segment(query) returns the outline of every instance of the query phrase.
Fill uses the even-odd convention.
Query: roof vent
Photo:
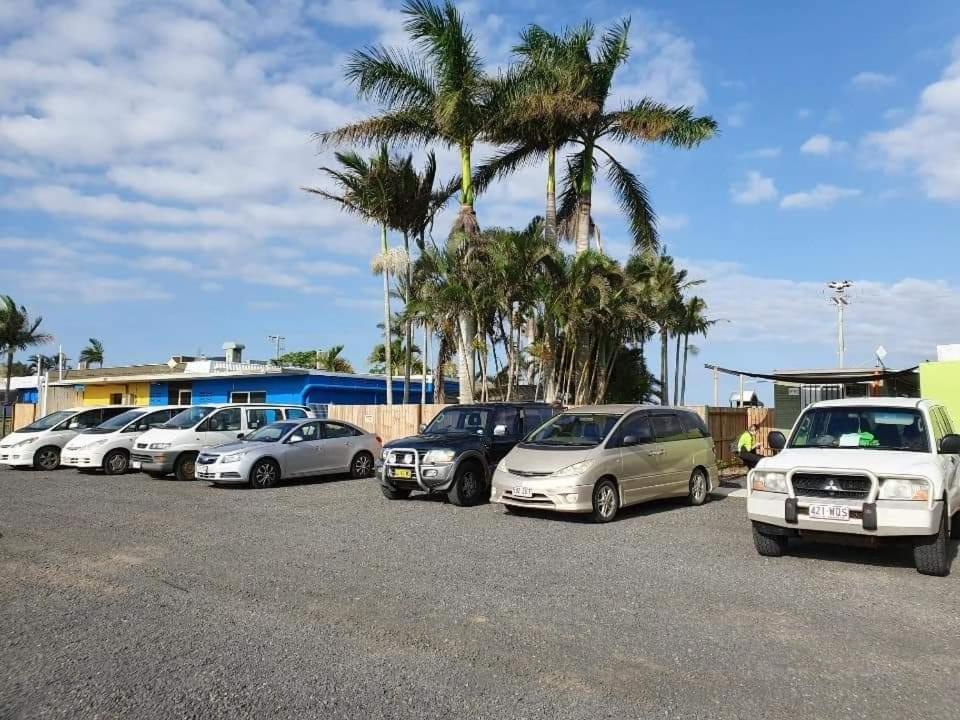
[[[225,352],[225,360],[229,363],[242,363],[242,353],[245,348],[243,344],[231,341],[223,343],[222,348]]]

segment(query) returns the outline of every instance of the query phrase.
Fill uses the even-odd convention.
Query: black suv
[[[414,490],[436,493],[445,492],[453,504],[462,506],[475,505],[488,499],[493,469],[523,437],[537,428],[555,414],[554,407],[544,403],[491,403],[449,406],[443,410],[416,436],[391,441],[384,446],[382,471],[380,477],[382,493],[389,499],[404,499]]]

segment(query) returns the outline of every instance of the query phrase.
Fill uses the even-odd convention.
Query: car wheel
[[[355,479],[366,478],[373,476],[374,460],[373,455],[365,450],[355,455],[351,463],[350,470],[351,477]]]
[[[395,489],[381,485],[380,488],[382,493],[387,499],[394,500],[408,499],[411,492],[409,489]]]
[[[273,460],[265,459],[257,462],[250,471],[249,483],[252,488],[259,489],[264,489],[274,487],[280,479],[280,469]]]
[[[753,536],[755,547],[759,555],[770,557],[779,557],[783,555],[787,548],[789,538],[785,535],[775,535],[765,534],[759,530],[755,522],[753,525]]]
[[[102,465],[104,473],[108,475],[113,475],[124,474],[128,471],[129,465],[129,454],[123,450],[118,449],[110,452],[105,456]]]
[[[609,522],[614,519],[619,510],[620,504],[619,494],[615,483],[612,480],[606,479],[597,483],[593,491],[592,501],[593,509],[591,515],[594,522],[603,523]]]
[[[454,482],[448,493],[448,497],[451,503],[458,506],[470,506],[478,504],[483,500],[485,494],[486,486],[483,469],[478,463],[470,461],[461,465],[457,470]]]
[[[698,468],[693,471],[689,482],[688,499],[689,504],[693,506],[699,506],[704,504],[707,498],[709,489],[709,481],[706,473],[702,468]]]
[[[174,465],[174,474],[177,479],[182,481],[195,480],[195,468],[197,453],[183,453],[177,459]]]
[[[34,467],[39,470],[50,471],[56,470],[60,464],[60,457],[61,453],[60,449],[54,446],[47,446],[36,451],[34,458]]]
[[[923,536],[915,539],[913,553],[916,570],[921,574],[943,577],[949,574],[950,566],[950,549],[948,525],[949,521],[945,504],[937,534],[930,536]]]

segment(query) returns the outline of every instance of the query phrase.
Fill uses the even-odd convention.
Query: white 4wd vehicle
[[[943,407],[925,399],[863,398],[814,403],[798,418],[788,442],[780,432],[770,433],[769,444],[780,453],[764,459],[748,474],[748,516],[752,522],[755,545],[760,555],[779,556],[786,550],[789,537],[813,533],[833,533],[838,540],[846,535],[912,538],[915,565],[919,573],[942,576],[950,570],[950,537],[960,537],[960,489],[957,472],[960,465],[960,435],[955,435],[949,415]]]

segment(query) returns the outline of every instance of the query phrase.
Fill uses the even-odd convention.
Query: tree
[[[378,374],[382,373],[391,374],[387,369],[387,356],[386,349],[383,343],[375,345],[368,359],[371,372]],[[398,374],[402,371],[406,349],[401,338],[394,337],[391,341],[392,351],[389,356],[393,359],[392,374]],[[418,373],[423,368],[419,359],[420,348],[415,345],[411,349],[414,356],[414,368]]]
[[[683,357],[679,401],[680,406],[685,403],[685,396],[687,373],[687,366],[688,356],[698,354],[698,348],[690,343],[690,336],[705,336],[711,327],[719,321],[706,318],[707,303],[701,297],[693,296],[686,301],[680,327],[683,338]]]
[[[42,316],[31,319],[25,307],[16,305],[15,301],[8,295],[2,295],[0,299],[0,352],[7,354],[5,389],[5,398],[9,399],[11,380],[14,364],[14,354],[33,346],[52,342],[52,335],[38,331],[42,321]]]
[[[334,181],[340,189],[340,196],[319,188],[303,188],[307,191],[338,203],[343,210],[357,215],[366,221],[378,223],[381,233],[381,253],[373,262],[372,269],[383,277],[384,337],[390,338],[390,274],[400,263],[395,254],[391,255],[387,240],[388,225],[394,217],[396,161],[392,159],[384,143],[378,154],[368,160],[362,158],[356,153],[334,153],[341,169],[322,167],[321,171]],[[388,405],[393,405],[392,374],[386,373],[387,394],[386,401]],[[387,357],[385,367],[394,367],[390,355],[392,348],[389,342],[385,345]]]
[[[42,373],[49,369],[56,367],[58,359],[56,355],[51,355],[35,354],[28,357],[28,365],[26,369],[26,374],[36,374],[38,370]]]
[[[324,351],[317,350],[317,367],[332,372],[347,373],[351,374],[355,372],[351,363],[345,358],[340,355],[344,348],[344,345],[336,345]]]
[[[99,367],[103,368],[104,356],[104,348],[101,341],[91,337],[87,346],[82,349],[78,361],[86,363],[88,367],[93,363],[97,363]]]

